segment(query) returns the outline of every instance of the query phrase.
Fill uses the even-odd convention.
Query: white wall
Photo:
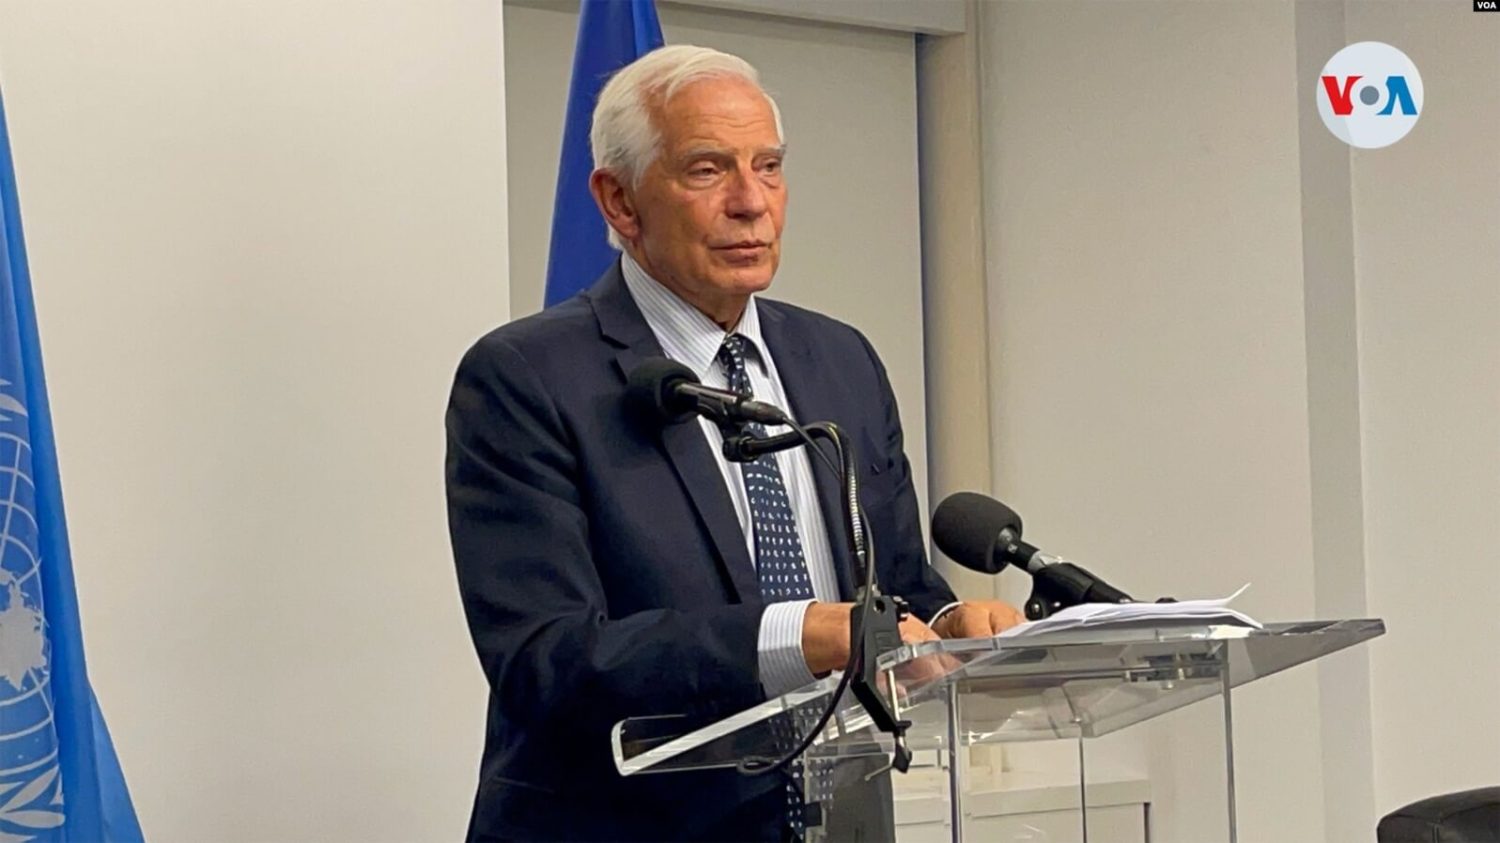
[[[442,482],[443,406],[457,356],[482,330],[508,317],[502,35],[497,3],[140,0],[132,3],[12,0],[0,5],[0,60],[57,429],[91,675],[114,735],[147,838],[155,841],[450,840],[463,833],[481,747],[485,688],[463,624],[446,536]]]
[[[537,305],[565,76],[571,14],[507,6],[547,34],[510,88],[531,127],[511,134],[516,225],[530,226],[508,255],[501,24],[497,3],[90,1],[0,4],[0,59],[61,451],[90,666],[150,840],[451,840],[463,830],[479,750],[485,689],[463,629],[442,518],[441,409],[456,356],[484,328]],[[1357,839],[1379,813],[1433,792],[1500,782],[1495,549],[1500,532],[1500,185],[1497,33],[1461,4],[1347,2],[1335,20],[1286,3],[1044,2],[983,2],[989,289],[997,491],[1028,515],[1028,533],[1142,593],[1211,594],[1254,580],[1242,606],[1265,619],[1292,619],[1364,607],[1392,631],[1329,671],[1293,670],[1237,695],[1242,840]],[[890,131],[914,110],[910,37],[662,7],[669,40],[721,44],[758,62],[785,109],[795,155],[787,263],[776,291],[864,326],[892,365],[920,473],[923,404],[915,231],[915,134]],[[1428,111],[1410,137],[1388,150],[1352,153],[1320,147],[1304,71],[1317,39],[1390,41],[1408,51],[1425,75]],[[1196,841],[1218,836],[1217,711],[1202,705],[1170,716],[1114,749],[1152,777],[1154,839]],[[1371,763],[1341,752],[1368,732]],[[1342,223],[1348,247],[1317,245]],[[1346,276],[1346,296],[1315,283]]]
[[[1382,813],[1438,792],[1500,785],[1500,458],[1500,155],[1500,87],[1473,81],[1500,79],[1500,21],[1494,16],[1390,2],[1347,3],[1348,41],[1382,40],[1404,49],[1420,70],[1427,90],[1425,112],[1408,138],[1385,150],[1354,152],[1352,163],[1355,262],[1357,266],[1359,340],[1369,606],[1371,612],[1387,619],[1390,635],[1370,649],[1376,804]]]
[[[926,502],[926,449],[917,165],[914,45],[912,35],[661,4],[659,11],[667,43],[698,43],[738,54],[755,64],[782,111],[789,148],[786,171],[790,197],[782,264],[769,295],[841,318],[866,332],[888,367],[900,407],[919,497]],[[518,317],[541,308],[560,137],[576,26],[576,1],[505,3],[511,235],[511,310]]]
[[[1368,840],[1379,814],[1435,792],[1500,783],[1500,659],[1497,655],[1500,526],[1500,161],[1492,153],[1500,122],[1497,77],[1500,35],[1464,5],[1414,3],[1006,2],[981,3],[995,490],[1022,510],[1035,541],[1088,562],[1137,594],[1213,595],[1253,581],[1240,606],[1266,621],[1370,614],[1387,618],[1391,634],[1358,650],[1259,682],[1235,695],[1241,840]],[[1321,63],[1346,42],[1382,39],[1406,50],[1422,71],[1429,99],[1418,129],[1392,149],[1349,152],[1321,127],[1312,97]],[[1217,708],[1203,704],[1164,718],[1113,751],[1152,776],[1154,840],[1223,839]]]
[[[1138,595],[1216,596],[1254,582],[1240,606],[1265,619],[1298,619],[1313,615],[1305,352],[1303,334],[1293,15],[1287,4],[1001,2],[983,5],[986,170],[995,491],[1026,515],[1028,537],[1080,560]],[[1237,769],[1242,840],[1322,840],[1316,674],[1303,670],[1272,677],[1239,693],[1236,724],[1240,736]],[[1153,836],[1158,841],[1222,839],[1224,800],[1219,711],[1197,705],[1140,729],[1134,764],[1151,777]]]

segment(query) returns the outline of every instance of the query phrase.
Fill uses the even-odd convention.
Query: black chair
[[[1500,787],[1490,787],[1430,797],[1408,805],[1382,818],[1378,825],[1377,836],[1378,843],[1500,843]]]

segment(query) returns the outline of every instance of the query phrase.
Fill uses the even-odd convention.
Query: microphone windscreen
[[[698,378],[687,366],[666,357],[652,357],[642,362],[629,373],[626,397],[627,403],[634,411],[659,424],[670,424],[685,421],[695,414],[696,404],[691,400],[680,399],[673,388],[682,383],[698,383]]]
[[[964,567],[985,573],[996,574],[1005,566],[1005,561],[996,557],[993,551],[1000,533],[1008,528],[1019,538],[1022,525],[1020,516],[1008,506],[990,497],[972,492],[959,492],[950,496],[939,504],[931,521],[931,531],[934,542],[943,553]]]

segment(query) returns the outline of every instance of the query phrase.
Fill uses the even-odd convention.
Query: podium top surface
[[[879,658],[885,688],[893,689],[898,716],[911,722],[906,741],[913,750],[942,749],[949,740],[951,718],[958,721],[955,732],[965,744],[1100,736],[1221,693],[1226,685],[1234,687],[1377,637],[1386,631],[1381,619],[1359,619],[1268,624],[1264,629],[1187,623],[1072,629],[1020,637],[947,640],[905,645]],[[612,742],[621,775],[729,767],[748,759],[774,757],[784,751],[790,722],[799,734],[812,727],[840,681],[837,674],[713,723],[674,716],[631,718],[616,725]],[[890,753],[891,738],[873,728],[869,718],[848,693],[839,711],[822,732],[808,754],[826,757],[860,757]]]

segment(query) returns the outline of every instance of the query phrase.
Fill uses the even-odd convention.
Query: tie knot
[[[746,365],[746,353],[749,342],[744,336],[736,333],[728,335],[723,342],[717,356],[724,369],[728,388],[732,391],[745,395],[752,395],[752,390]]]
[[[743,335],[736,333],[726,336],[717,355],[721,363],[725,366],[726,370],[731,372],[744,370],[747,341]]]

